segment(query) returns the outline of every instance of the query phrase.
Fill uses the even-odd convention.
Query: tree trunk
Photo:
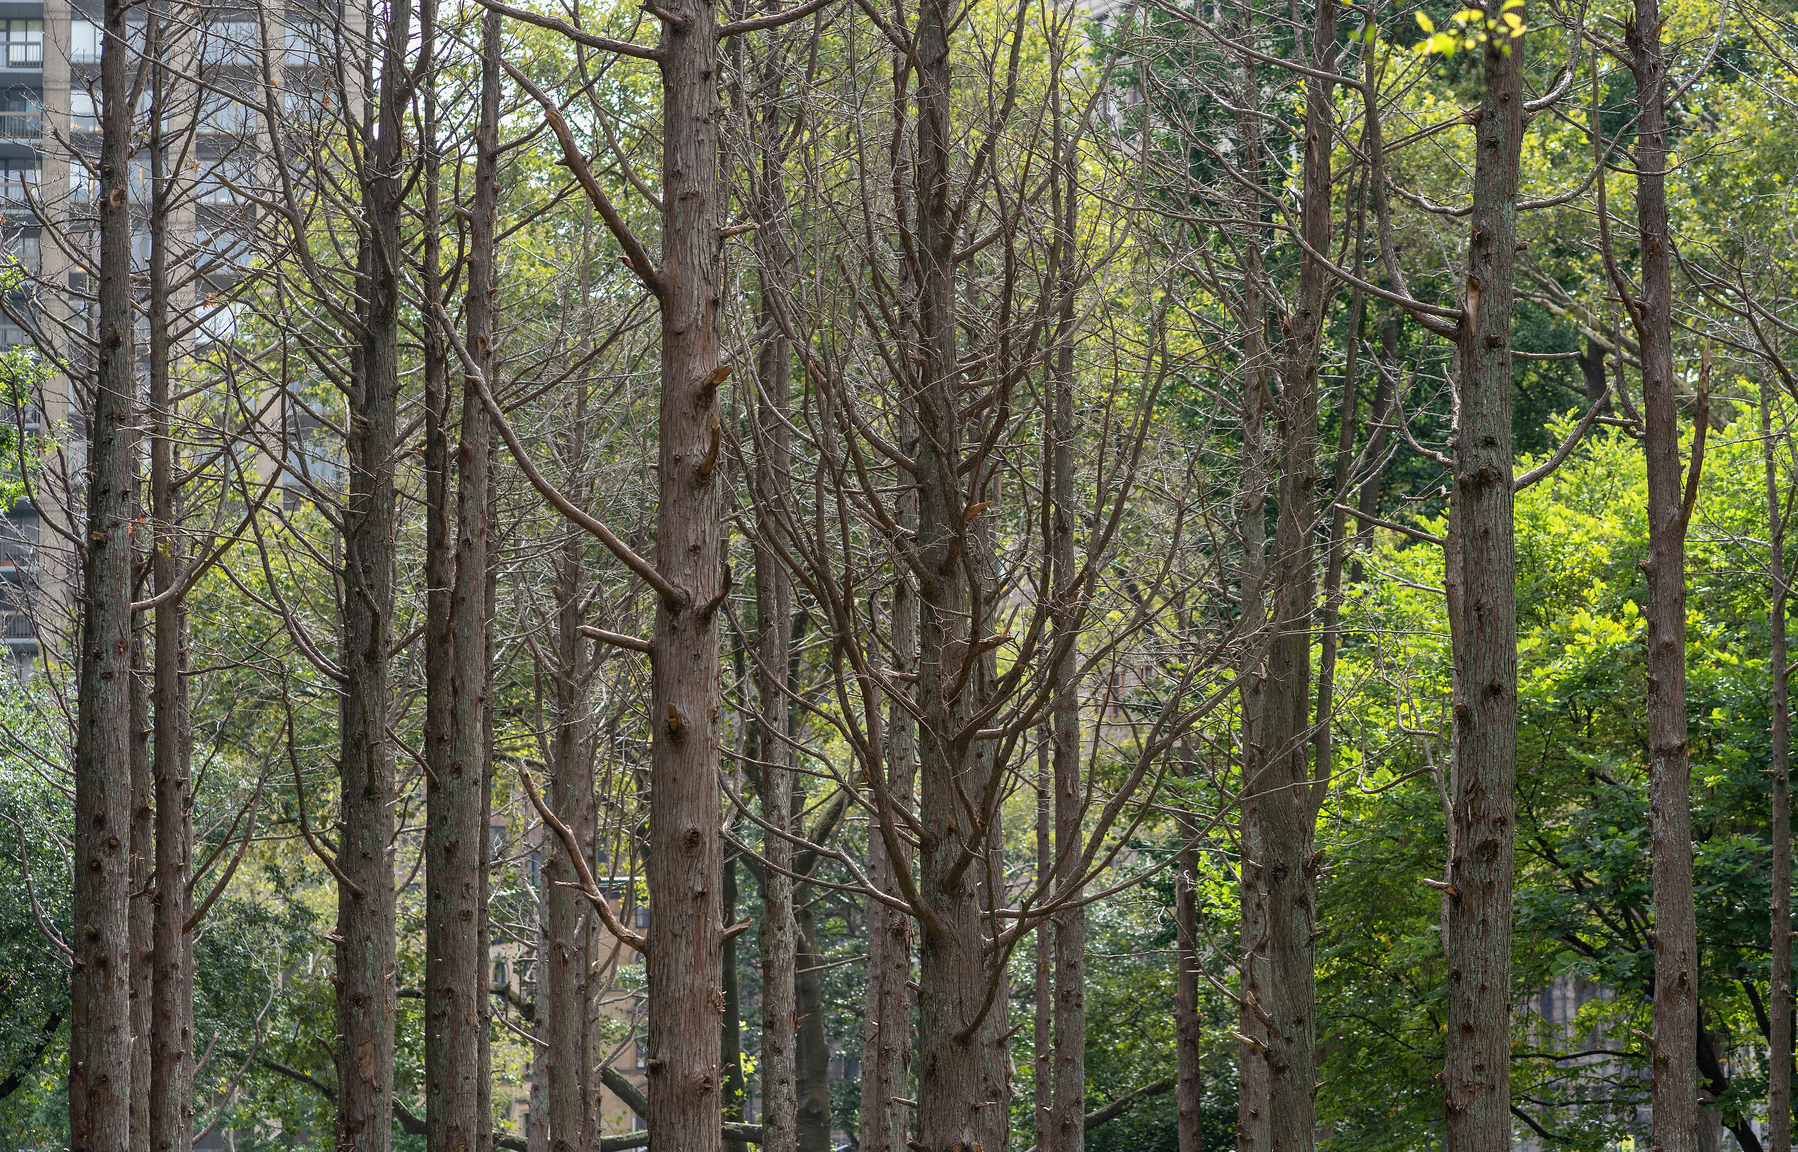
[[[1241,783],[1239,832],[1238,1087],[1236,1139],[1239,1152],[1266,1152],[1270,1147],[1271,1104],[1264,1002],[1271,996],[1268,948],[1267,896],[1261,839],[1261,793],[1267,786],[1264,731],[1267,686],[1266,519],[1268,476],[1264,427],[1269,392],[1265,276],[1259,231],[1260,200],[1252,190],[1231,206],[1237,217],[1234,240],[1242,249],[1243,306],[1238,321],[1242,332],[1244,381],[1241,398],[1240,499],[1237,522],[1242,544],[1239,609],[1245,644],[1237,662],[1240,730]],[[1236,130],[1243,188],[1257,190],[1263,182],[1261,125],[1254,110],[1260,106],[1261,94],[1253,61],[1239,60]],[[1256,41],[1252,6],[1240,3],[1236,36],[1252,46]]]
[[[1791,857],[1789,756],[1790,752],[1788,666],[1786,619],[1786,591],[1783,556],[1785,521],[1771,420],[1774,397],[1771,382],[1763,375],[1760,409],[1762,449],[1766,476],[1769,553],[1768,574],[1771,595],[1769,664],[1770,680],[1772,809],[1771,816],[1771,953],[1768,1013],[1770,1050],[1769,1141],[1771,1152],[1790,1152],[1792,1108],[1791,1091],[1793,1052],[1791,966]]]
[[[796,1056],[797,1142],[798,1152],[830,1152],[832,1115],[828,1076],[830,1055],[824,1017],[825,1007],[822,992],[822,975],[815,930],[814,901],[809,885],[795,886],[796,968],[794,1004],[797,1024]]]
[[[391,1140],[395,1002],[396,929],[394,879],[389,851],[393,838],[392,801],[394,772],[387,736],[388,659],[394,599],[396,418],[398,394],[398,336],[403,256],[399,233],[404,187],[402,152],[409,72],[405,57],[411,37],[410,5],[394,5],[382,41],[374,125],[362,125],[370,156],[361,180],[367,220],[358,255],[358,327],[351,374],[347,439],[348,488],[343,511],[342,663],[345,679],[340,707],[341,845],[337,932],[338,1152],[386,1152]]]
[[[1317,479],[1319,346],[1334,279],[1309,251],[1301,257],[1299,285],[1284,350],[1281,389],[1274,406],[1281,455],[1271,573],[1271,613],[1262,748],[1265,764],[1264,783],[1254,804],[1267,928],[1266,1060],[1269,1086],[1269,1148],[1274,1152],[1303,1152],[1313,1146],[1315,1126],[1315,982],[1313,948],[1316,861],[1312,854],[1316,802],[1306,736],[1310,725],[1312,614],[1316,588],[1313,545]],[[1307,78],[1301,231],[1312,252],[1329,251],[1332,228],[1331,143],[1333,136],[1330,84]],[[1334,69],[1336,8],[1334,0],[1318,0],[1312,29],[1313,67],[1326,74]]]
[[[1053,1109],[1050,1145],[1042,1152],[1083,1152],[1086,1076],[1085,948],[1086,914],[1081,881],[1086,799],[1080,752],[1079,653],[1074,520],[1081,515],[1075,496],[1074,348],[1076,311],[1073,251],[1079,225],[1078,188],[1074,146],[1062,130],[1059,84],[1052,89],[1053,113],[1057,127],[1059,208],[1059,345],[1051,359],[1049,409],[1051,516],[1049,548],[1054,581],[1052,620],[1055,694],[1052,722],[1056,875],[1054,896],[1069,902],[1054,914],[1055,971]]]
[[[648,945],[648,1125],[659,1146],[683,1152],[719,1152],[722,1143],[720,1090],[721,804],[718,784],[720,672],[716,609],[722,598],[724,552],[723,499],[713,466],[716,459],[721,237],[718,216],[718,62],[716,6],[696,0],[675,0],[662,24],[663,148],[660,380],[656,548],[659,573],[682,595],[659,603],[652,642],[651,824],[647,874],[651,918]]]
[[[160,1152],[188,1152],[193,1146],[192,1103],[194,1091],[193,1012],[194,978],[188,920],[192,914],[190,878],[192,840],[190,778],[191,741],[188,724],[184,597],[170,594],[181,577],[180,509],[174,440],[169,251],[170,200],[162,124],[168,92],[159,68],[155,85],[156,118],[150,143],[152,198],[150,218],[149,300],[151,461],[152,585],[156,597],[173,596],[157,604],[154,627],[154,778],[156,821],[153,990],[152,995],[147,1147]],[[157,10],[149,36],[159,42],[164,31]]]
[[[859,1147],[862,1152],[907,1152],[910,1111],[902,1100],[908,1096],[911,1046],[912,919],[908,914],[877,900],[867,901],[869,951],[863,1041]],[[895,806],[910,807],[917,759],[916,723],[902,702],[894,699],[887,708],[885,758],[886,786]],[[895,574],[892,596],[891,642],[895,669],[904,677],[918,673],[918,600],[910,574],[902,570]],[[901,857],[895,860],[878,828],[878,817],[870,815],[868,877],[882,891],[896,896],[900,892],[897,875],[912,868],[907,841],[898,840]],[[903,410],[898,417],[901,450],[914,458],[918,449],[915,417]],[[916,490],[908,490],[896,500],[896,520],[905,528],[917,527]]]
[[[130,1123],[132,1152],[149,1152],[151,1127],[154,992],[156,966],[155,935],[156,831],[155,778],[150,743],[153,727],[150,715],[151,673],[147,665],[142,611],[132,613],[131,753],[132,804],[130,885],[131,987],[132,1083],[144,1089],[132,1093]],[[141,569],[142,561],[134,558],[133,567]]]
[[[578,874],[559,838],[546,836],[543,876],[548,926],[539,963],[540,992],[537,1010],[544,1025],[544,1078],[550,1147],[556,1152],[590,1152],[599,1137],[589,1129],[585,1097],[598,1089],[586,1064],[588,984],[594,940],[592,912],[573,885]],[[550,806],[571,830],[584,853],[591,856],[596,820],[592,766],[587,750],[580,606],[583,598],[584,558],[581,541],[571,537],[563,546],[555,588],[558,612],[554,641]],[[580,423],[573,426],[577,444],[570,459],[578,458]]]
[[[1042,920],[1034,929],[1033,1064],[1034,1112],[1036,1147],[1041,1150],[1052,1148],[1054,1113],[1054,934],[1051,920]],[[1053,732],[1044,730],[1037,749],[1035,882],[1048,897],[1055,874],[1053,834],[1054,792],[1052,769]]]
[[[1511,326],[1523,96],[1520,82],[1524,41],[1498,32],[1483,51],[1484,83],[1475,129],[1477,148],[1467,294],[1457,339],[1461,413],[1455,448],[1451,568],[1450,618],[1456,677],[1455,727],[1448,862],[1442,912],[1449,974],[1444,1078],[1447,1152],[1506,1152],[1511,1146],[1509,1073],[1511,921],[1516,753],[1516,626],[1511,427]]]
[[[1654,919],[1655,983],[1652,1038],[1653,1138],[1659,1152],[1696,1152],[1699,1125],[1696,1070],[1698,957],[1694,906],[1685,666],[1685,541],[1687,524],[1679,446],[1679,422],[1672,364],[1672,269],[1666,193],[1666,74],[1661,42],[1662,20],[1659,0],[1638,0],[1624,34],[1636,87],[1636,200],[1641,266],[1641,293],[1630,309],[1637,331],[1642,369],[1649,549],[1644,565],[1649,589],[1645,615],[1648,665],[1649,799]],[[1693,482],[1700,462],[1696,443]]]
[[[1175,882],[1176,961],[1178,965],[1175,1006],[1177,1152],[1203,1152],[1202,1077],[1200,1058],[1202,1026],[1199,1014],[1199,960],[1197,952],[1197,905],[1198,851],[1193,845],[1197,830],[1192,821],[1182,820],[1181,829],[1188,845],[1183,848]]]
[[[990,832],[978,807],[971,820],[963,796],[980,806],[988,788],[983,758],[953,738],[972,716],[967,672],[980,658],[970,653],[986,608],[975,603],[963,560],[974,543],[960,473],[963,437],[958,390],[954,201],[951,159],[960,145],[952,124],[949,36],[952,14],[946,0],[923,0],[918,9],[914,43],[917,175],[916,257],[919,264],[920,363],[911,401],[918,427],[916,471],[920,514],[916,550],[920,569],[920,652],[918,694],[923,730],[919,739],[922,831],[919,849],[924,918],[920,944],[917,1141],[923,1152],[1002,1152],[1008,1105],[1004,1068],[994,1068],[986,1031],[996,974],[988,971],[980,893]]]
[[[793,874],[794,845],[781,834],[793,832],[796,795],[786,693],[791,641],[792,594],[788,577],[772,550],[770,504],[784,505],[790,480],[789,415],[792,355],[784,336],[777,333],[762,346],[757,363],[756,445],[757,535],[754,551],[757,605],[756,680],[758,691],[758,747],[763,818],[773,830],[764,833],[765,885],[760,939],[763,988],[762,1083],[763,1149],[767,1152],[790,1152],[799,1145],[798,1051],[799,1009],[795,999],[798,944]],[[763,166],[762,228],[758,233],[763,321],[774,319],[772,295],[782,290],[790,256],[783,236],[785,197],[778,192],[778,173]]]
[[[69,1102],[71,1152],[128,1152],[132,1095],[131,942],[128,910],[133,790],[131,776],[133,409],[136,358],[130,269],[131,227],[127,173],[132,141],[129,72],[134,52],[127,37],[125,0],[106,0],[101,69],[103,102],[99,200],[100,247],[98,375],[87,422],[88,457],[75,759],[72,1002]]]
[[[426,1137],[430,1152],[485,1152],[482,1142],[485,1074],[482,1038],[488,984],[483,872],[487,850],[485,821],[487,656],[485,615],[488,574],[488,419],[475,379],[466,376],[456,457],[457,499],[454,568],[449,607],[448,639],[449,693],[447,747],[437,779],[427,782],[426,859]],[[492,377],[493,264],[497,209],[500,15],[489,10],[482,21],[481,101],[464,312],[468,352],[488,378]]]
[[[721,1061],[724,1095],[723,1119],[727,1123],[742,1123],[745,1118],[745,1086],[742,1061],[741,1000],[737,938],[733,936],[723,942],[721,963],[724,1009],[721,1033]],[[723,866],[723,921],[727,926],[735,921],[738,903],[738,860],[734,851],[727,849]],[[726,1140],[724,1152],[748,1152],[748,1143]]]

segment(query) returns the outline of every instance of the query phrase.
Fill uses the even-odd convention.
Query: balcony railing
[[[10,69],[35,69],[43,67],[43,53],[44,47],[41,42],[8,42],[6,46],[6,67]]]
[[[36,113],[0,113],[0,140],[38,142],[41,138],[41,116]]]

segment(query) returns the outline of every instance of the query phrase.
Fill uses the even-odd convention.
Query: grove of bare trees
[[[1798,496],[1798,7],[1747,0],[1488,0],[1465,8],[1174,0],[382,0],[103,0],[0,23],[41,74],[0,119],[4,310],[0,627],[13,658],[0,684],[0,1145],[85,1152],[330,1148],[343,1152],[1004,1152],[1612,1149],[1791,1151],[1793,1066],[1788,531]]]

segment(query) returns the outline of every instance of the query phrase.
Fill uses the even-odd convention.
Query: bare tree
[[[130,1102],[133,1096],[130,991],[129,859],[131,854],[131,652],[135,428],[135,312],[131,287],[131,207],[128,177],[133,139],[133,108],[129,83],[130,56],[124,0],[106,0],[101,64],[103,101],[98,212],[100,234],[98,375],[87,420],[86,524],[80,546],[82,599],[75,768],[74,913],[74,974],[71,987],[70,1146],[73,1152],[124,1152],[130,1146]]]

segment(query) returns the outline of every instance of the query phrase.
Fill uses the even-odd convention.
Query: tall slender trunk
[[[717,459],[720,275],[717,6],[698,0],[674,0],[662,25],[660,68],[663,82],[661,341],[656,549],[659,573],[683,595],[659,603],[652,643],[651,829],[647,873],[651,917],[648,945],[648,1125],[659,1145],[687,1152],[718,1152],[722,1143],[719,1060],[721,998],[718,987],[722,937],[720,888],[722,811],[719,787],[720,657],[715,613],[722,596],[724,552],[723,498],[713,465]]]
[[[548,925],[539,964],[541,991],[537,1009],[545,1023],[544,1070],[550,1147],[556,1152],[590,1152],[599,1136],[590,1128],[585,1100],[597,1087],[586,1061],[588,982],[594,947],[593,914],[573,885],[578,873],[558,839],[548,837],[543,872]],[[564,543],[556,576],[557,623],[554,633],[550,805],[568,826],[585,854],[591,856],[596,822],[592,760],[587,753],[584,642],[579,633],[585,571],[582,541],[572,537]],[[578,461],[582,449],[581,422],[573,423],[570,461]]]
[[[1244,381],[1241,398],[1240,463],[1242,486],[1237,520],[1243,556],[1238,576],[1240,628],[1246,641],[1237,666],[1240,716],[1239,880],[1238,1091],[1236,1138],[1239,1152],[1266,1152],[1271,1146],[1271,1079],[1265,1053],[1268,1033],[1264,1003],[1271,995],[1268,947],[1267,895],[1261,832],[1261,793],[1267,786],[1264,727],[1267,708],[1266,619],[1268,462],[1265,438],[1269,367],[1264,263],[1259,232],[1260,199],[1250,190],[1232,207],[1237,214],[1236,240],[1242,251],[1243,308],[1238,320],[1242,332]],[[1263,140],[1256,112],[1262,98],[1254,62],[1245,57],[1239,63],[1235,135],[1243,188],[1258,189],[1262,183]],[[1257,40],[1252,4],[1238,3],[1236,36],[1252,48]]]
[[[149,1152],[151,1117],[155,962],[156,804],[151,742],[153,730],[150,709],[153,687],[146,657],[144,613],[132,613],[131,757],[132,803],[129,928],[131,940],[131,991],[132,1083],[144,1089],[132,1092],[130,1126],[132,1152]],[[140,559],[133,559],[134,568],[140,573],[147,558],[139,548]]]
[[[1316,806],[1310,757],[1312,612],[1316,588],[1313,539],[1318,471],[1318,380],[1321,333],[1335,279],[1312,253],[1329,251],[1332,228],[1331,148],[1334,135],[1330,84],[1313,76],[1306,80],[1305,140],[1302,173],[1301,232],[1309,249],[1301,258],[1299,284],[1283,350],[1280,391],[1274,405],[1280,455],[1270,589],[1271,612],[1262,749],[1266,767],[1254,808],[1260,845],[1259,876],[1265,895],[1268,983],[1265,1053],[1269,1084],[1269,1148],[1274,1152],[1301,1152],[1312,1147],[1315,1133],[1315,976],[1313,951],[1316,862],[1312,852]],[[1312,31],[1312,66],[1323,74],[1334,70],[1336,13],[1335,0],[1317,0]]]
[[[828,1076],[830,1054],[825,1024],[821,964],[816,933],[815,900],[809,884],[795,885],[796,962],[794,1004],[797,1024],[796,1047],[796,1144],[799,1152],[830,1152],[832,1115]]]
[[[1771,1152],[1790,1152],[1792,1109],[1791,1091],[1793,1052],[1791,961],[1791,836],[1789,695],[1786,611],[1787,596],[1783,552],[1786,525],[1772,428],[1773,384],[1763,375],[1761,386],[1760,420],[1767,493],[1768,539],[1768,577],[1771,593],[1769,662],[1771,674],[1770,713],[1772,797],[1771,826],[1771,955],[1768,1011],[1770,1052],[1769,1141]]]
[[[1051,1145],[1042,1152],[1081,1152],[1084,1146],[1086,1014],[1086,910],[1082,899],[1083,833],[1086,799],[1080,752],[1079,653],[1074,522],[1081,515],[1075,504],[1074,348],[1076,317],[1074,253],[1079,221],[1076,147],[1065,132],[1059,83],[1051,90],[1051,113],[1057,126],[1058,274],[1058,344],[1050,364],[1048,433],[1051,440],[1051,493],[1050,560],[1054,574],[1052,621],[1055,693],[1052,723],[1056,874],[1055,897],[1069,901],[1054,914],[1054,1083]]]
[[[1498,33],[1483,51],[1483,87],[1475,127],[1477,150],[1465,312],[1457,336],[1460,400],[1451,506],[1450,619],[1456,676],[1449,851],[1441,918],[1449,972],[1444,1080],[1447,1152],[1503,1152],[1511,1147],[1509,1073],[1511,921],[1516,769],[1516,626],[1511,423],[1511,326],[1523,101],[1521,74],[1524,42]]]
[[[126,0],[106,0],[101,68],[103,102],[99,200],[100,245],[98,374],[88,417],[88,456],[75,762],[72,1005],[69,1100],[71,1152],[126,1152],[129,1146],[132,1084],[131,943],[128,908],[131,843],[131,690],[133,435],[132,422],[136,358],[130,270],[131,224],[127,174],[133,134],[127,80],[133,49],[127,45]]]
[[[374,122],[361,125],[369,154],[361,180],[366,219],[358,253],[358,316],[348,401],[347,450],[348,489],[343,508],[342,666],[345,678],[340,701],[340,849],[337,936],[338,1152],[386,1152],[391,1140],[395,1005],[396,917],[392,861],[394,769],[387,736],[388,662],[394,599],[396,422],[402,254],[399,233],[404,187],[402,151],[410,72],[405,58],[411,37],[410,3],[393,5],[387,26],[378,32],[381,60],[370,112]]]
[[[457,499],[454,568],[448,620],[450,723],[447,752],[439,776],[427,784],[426,855],[426,1136],[430,1152],[486,1152],[481,1139],[487,1071],[482,1062],[488,980],[483,876],[487,853],[485,820],[487,675],[486,594],[488,579],[488,420],[475,378],[465,377],[456,459]],[[464,312],[469,354],[491,379],[500,84],[500,15],[488,10],[482,24],[481,98]]]
[[[762,1083],[763,1149],[767,1152],[790,1152],[799,1145],[797,962],[798,942],[793,874],[794,846],[781,835],[794,831],[795,777],[788,730],[789,708],[785,693],[790,659],[792,595],[788,576],[773,553],[771,505],[785,504],[791,469],[788,427],[791,387],[791,351],[783,334],[776,333],[761,348],[757,363],[756,445],[757,535],[754,551],[757,605],[756,663],[757,667],[760,786],[764,819],[773,829],[764,835],[765,876],[763,916],[760,933],[763,990]],[[785,239],[785,199],[777,166],[765,163],[761,174],[762,226],[758,234],[763,321],[774,320],[773,294],[782,291],[791,257]],[[781,129],[772,112],[767,113],[771,137]]]
[[[1198,830],[1194,821],[1181,819],[1181,833],[1186,842],[1175,877],[1175,923],[1177,934],[1176,962],[1178,966],[1175,1005],[1176,1080],[1176,1105],[1178,1152],[1203,1152],[1202,1075],[1200,1046],[1203,1038],[1200,1016],[1199,961],[1197,950],[1197,903],[1198,853],[1195,843]]]
[[[723,942],[721,965],[724,1009],[721,1033],[721,1064],[723,1084],[723,1117],[726,1123],[742,1123],[745,1118],[746,1089],[742,1060],[741,999],[737,938],[733,936]],[[723,866],[723,922],[728,925],[735,921],[738,904],[738,860],[734,851],[727,849]],[[748,1152],[747,1142],[726,1140],[724,1152]]]
[[[193,1145],[192,1104],[194,1087],[193,1016],[194,978],[188,920],[192,914],[190,883],[192,837],[189,765],[191,756],[186,677],[185,598],[171,593],[181,576],[180,507],[173,425],[173,402],[169,228],[172,208],[163,127],[169,95],[163,71],[156,69],[150,151],[151,185],[148,324],[151,445],[152,588],[160,601],[154,613],[154,742],[156,830],[153,1002],[151,1016],[151,1063],[148,1086],[148,1147],[159,1152],[188,1152]],[[158,56],[164,31],[159,7],[151,16],[152,54]]]
[[[972,716],[970,684],[981,658],[972,652],[984,612],[966,575],[965,553],[977,546],[961,479],[963,433],[958,390],[955,236],[952,158],[959,146],[952,122],[949,40],[952,13],[947,0],[921,0],[913,38],[916,85],[916,258],[920,267],[918,294],[921,361],[909,401],[919,429],[915,472],[919,506],[916,550],[920,567],[920,650],[918,695],[922,716],[919,750],[922,828],[919,849],[925,914],[920,944],[917,1142],[925,1152],[1000,1152],[1004,1144],[1008,1099],[1004,1068],[996,1066],[987,1034],[994,974],[988,970],[981,901],[990,834],[980,807],[988,786],[985,759],[954,738]]]
[[[1034,929],[1033,1061],[1034,1127],[1037,1149],[1049,1150],[1053,1142],[1054,1092],[1053,1028],[1054,1024],[1054,935],[1050,921],[1043,920]],[[1044,731],[1037,747],[1035,882],[1046,894],[1055,874],[1053,831],[1052,733]]]
[[[1646,613],[1649,744],[1649,818],[1652,859],[1655,970],[1652,1041],[1653,1138],[1659,1152],[1696,1152],[1700,1140],[1697,1092],[1698,958],[1694,901],[1685,669],[1685,541],[1688,516],[1680,461],[1679,422],[1672,361],[1672,265],[1665,184],[1667,157],[1666,70],[1662,47],[1662,18],[1659,0],[1637,0],[1624,34],[1636,88],[1636,204],[1641,268],[1640,295],[1629,308],[1637,330],[1642,373],[1649,549],[1644,565],[1648,586]],[[1701,450],[1695,436],[1692,482],[1696,482]]]
[[[911,1023],[912,920],[909,915],[875,899],[867,902],[869,949],[863,1039],[859,1148],[864,1152],[907,1152],[910,1115],[908,1107]],[[887,708],[884,755],[886,786],[895,806],[907,807],[911,804],[917,760],[917,730],[915,720],[903,702],[894,699]],[[910,573],[895,572],[891,608],[891,638],[894,666],[902,677],[917,675],[919,603]],[[899,839],[900,858],[892,857],[874,817],[870,817],[868,876],[885,893],[899,894],[898,873],[912,868],[907,841]],[[901,451],[914,457],[918,450],[916,418],[908,408],[902,408],[897,421]],[[917,526],[916,490],[907,490],[896,500],[896,520],[907,529]]]

